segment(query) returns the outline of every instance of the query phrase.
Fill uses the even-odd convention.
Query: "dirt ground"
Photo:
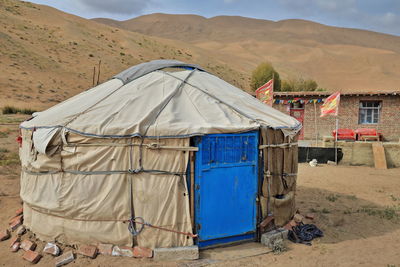
[[[369,266],[400,267],[400,169],[378,170],[368,167],[334,166],[323,165],[316,167],[311,167],[307,164],[300,164],[299,169],[297,196],[297,206],[301,213],[312,212],[316,214],[315,224],[324,231],[325,237],[313,241],[312,246],[301,245],[287,242],[287,251],[277,255],[273,254],[270,250],[257,243],[249,243],[228,247],[201,251],[201,260],[190,262],[155,262],[151,260],[99,256],[93,261],[78,255],[76,260],[67,266],[187,266],[196,267],[209,265],[214,266],[265,266],[269,265],[280,266]],[[19,196],[19,166],[15,138],[18,133],[17,124],[24,118],[20,116],[0,116],[0,229],[7,228],[9,220],[21,203]],[[0,242],[0,266],[32,266],[22,259],[22,252],[13,253],[9,251],[9,241]],[[46,254],[37,265],[42,266],[54,266],[54,258]],[[39,242],[37,250],[41,251],[45,243]]]

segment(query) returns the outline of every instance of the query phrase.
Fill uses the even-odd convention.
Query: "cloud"
[[[99,0],[75,0],[87,8],[95,11],[112,14],[127,15],[140,14],[148,7],[152,4],[152,0]]]
[[[227,4],[231,4],[236,2],[239,0],[223,0],[223,2]]]
[[[322,13],[320,12],[331,14],[354,13],[357,11],[357,4],[356,0],[329,0],[331,1],[323,0],[278,0],[278,4],[279,3],[286,9],[301,15],[316,15]]]
[[[367,29],[382,32],[400,34],[400,29],[398,25],[400,25],[400,1],[396,0],[382,0],[378,1],[374,0],[293,0],[277,0],[278,4],[287,11],[290,12],[290,16],[295,17],[299,17],[312,20],[323,21],[328,24]]]

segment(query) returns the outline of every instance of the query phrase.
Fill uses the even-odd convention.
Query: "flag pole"
[[[336,118],[336,124],[335,139],[335,161],[336,165],[338,164],[337,151],[337,143],[338,137],[337,139],[338,135],[338,128],[339,120],[337,116]]]
[[[316,104],[313,100],[314,108],[314,118],[315,128],[314,126],[315,130],[315,142],[316,142],[315,146],[318,147],[318,136],[317,121],[317,113]]]

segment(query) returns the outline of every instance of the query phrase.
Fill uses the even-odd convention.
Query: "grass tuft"
[[[11,106],[6,106],[2,108],[2,113],[5,114],[25,114],[30,115],[35,112],[37,111],[32,109],[27,108],[23,108],[23,109]]]

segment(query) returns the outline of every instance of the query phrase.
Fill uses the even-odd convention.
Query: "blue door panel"
[[[248,132],[250,133],[232,134],[216,134],[203,136],[196,139],[196,144],[199,148],[196,159],[195,182],[195,217],[197,232],[199,236],[199,245],[213,245],[226,242],[229,240],[233,241],[252,238],[256,229],[256,202],[258,179],[258,132]]]

